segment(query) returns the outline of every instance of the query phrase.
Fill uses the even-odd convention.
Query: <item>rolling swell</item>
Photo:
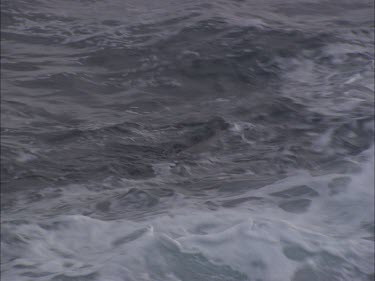
[[[17,1],[1,2],[2,37],[1,158],[2,279],[7,280],[75,280],[152,281],[307,280],[368,280],[373,277],[374,207],[373,195],[374,91],[373,69],[374,47],[372,4],[366,0],[355,3],[348,1],[219,1],[208,3],[192,0],[181,3],[165,0],[152,2],[111,0],[101,1]]]

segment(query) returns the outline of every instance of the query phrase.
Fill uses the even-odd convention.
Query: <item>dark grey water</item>
[[[263,1],[201,1],[39,0],[33,1],[3,0],[1,4],[1,186],[1,276],[3,281],[261,281],[346,281],[374,280],[374,13],[372,1],[306,1],[271,0]]]

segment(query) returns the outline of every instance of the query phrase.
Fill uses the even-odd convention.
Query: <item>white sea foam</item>
[[[124,219],[105,221],[81,215],[58,216],[53,218],[36,218],[35,214],[22,221],[8,221],[3,223],[2,234],[3,276],[4,280],[28,280],[37,276],[38,280],[111,280],[115,281],[130,280],[203,280],[251,280],[256,279],[274,281],[300,280],[300,276],[327,278],[332,281],[339,274],[339,280],[365,280],[374,270],[372,233],[374,200],[373,170],[374,166],[373,147],[357,159],[362,167],[360,172],[348,176],[349,181],[336,181],[341,175],[333,174],[314,176],[305,170],[260,189],[247,191],[248,195],[267,197],[268,203],[253,208],[246,202],[233,209],[221,208],[215,211],[195,209],[191,206],[175,209],[166,214],[136,222]],[[290,213],[274,207],[285,198],[268,196],[272,193],[286,191],[290,186],[306,185],[318,192],[308,209]],[[297,194],[294,199],[309,196]],[[343,186],[333,186],[334,180]],[[336,193],[331,191],[336,188]]]

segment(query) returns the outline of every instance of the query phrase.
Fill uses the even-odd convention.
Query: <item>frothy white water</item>
[[[43,218],[32,215],[23,220],[13,214],[13,219],[2,222],[2,280],[104,280],[108,281],[171,280],[205,280],[265,280],[269,281],[294,280],[369,280],[374,272],[374,174],[374,151],[372,147],[354,160],[362,168],[358,172],[345,176],[338,174],[312,175],[304,170],[275,183],[256,190],[248,190],[241,198],[263,198],[261,203],[249,200],[241,202],[235,196],[219,199],[223,206],[213,210],[188,205],[172,210],[167,214],[150,217],[138,222],[122,219],[105,221],[81,215],[59,216],[51,218]]]

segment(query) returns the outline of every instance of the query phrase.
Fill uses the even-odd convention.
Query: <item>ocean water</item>
[[[1,281],[366,281],[374,280],[374,1],[320,0],[220,0],[216,1],[142,0],[2,0],[1,8]]]

